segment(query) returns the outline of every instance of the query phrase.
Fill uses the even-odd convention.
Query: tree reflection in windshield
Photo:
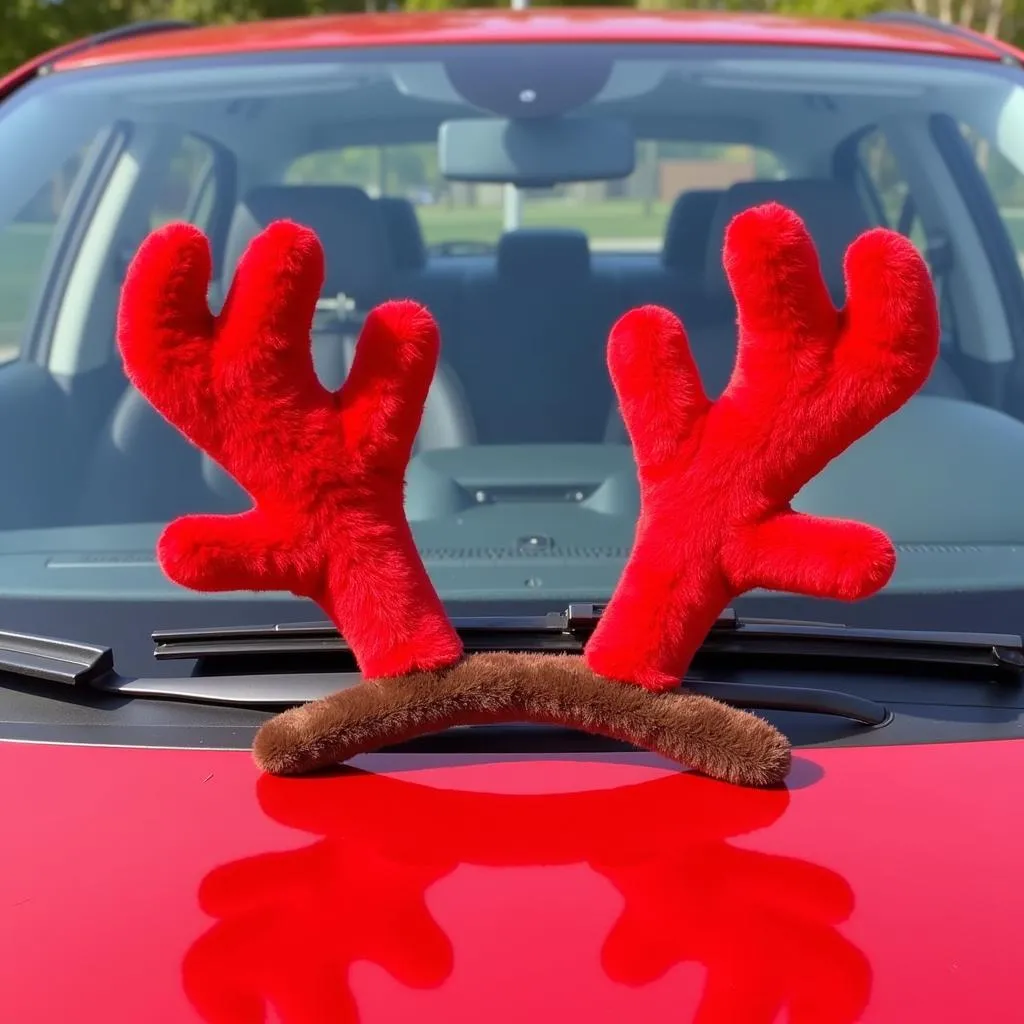
[[[263,776],[258,783],[259,804],[272,820],[321,837],[309,847],[243,859],[212,870],[200,886],[200,903],[217,922],[189,949],[184,962],[184,986],[197,1011],[211,1024],[262,1022],[269,1006],[285,1024],[379,1019],[522,1020],[525,992],[549,1019],[593,1019],[653,1010],[706,1024],[771,1024],[785,1008],[793,1024],[853,1024],[867,1003],[872,981],[868,959],[836,929],[853,911],[853,894],[845,879],[822,866],[729,843],[780,820],[789,803],[787,790],[749,791],[686,773],[657,774],[637,784],[584,792],[550,792],[551,764],[500,764],[498,792],[469,792],[354,770],[300,781]],[[648,996],[675,967],[688,963],[699,966],[689,1019],[676,972],[651,1003]],[[527,950],[533,963],[485,954],[489,948]],[[558,922],[546,939],[537,940],[537,919]],[[525,778],[535,780],[550,779],[526,792],[507,792]],[[456,768],[430,777],[458,786],[461,772]],[[518,903],[524,883],[537,898]],[[367,963],[384,969],[395,982],[373,973]],[[479,766],[461,776],[479,783]],[[592,963],[579,953],[597,949]],[[498,939],[473,939],[490,930]]]

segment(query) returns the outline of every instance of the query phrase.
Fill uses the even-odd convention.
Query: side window
[[[956,309],[952,294],[946,285],[947,277],[952,266],[953,251],[940,238],[930,239],[914,203],[914,198],[896,157],[882,131],[875,129],[860,138],[856,153],[856,165],[866,207],[874,212],[880,223],[906,236],[928,261],[938,300],[941,326],[940,344],[949,355],[959,344]]]
[[[66,211],[68,199],[84,162],[88,146],[70,155],[50,179],[41,184],[35,195],[0,230],[0,365],[18,357],[31,306],[40,288],[52,239],[61,216]]]
[[[738,181],[782,177],[781,166],[771,153],[748,146],[729,146],[643,140],[637,144],[637,168],[627,180],[558,185],[554,188],[522,190],[521,217],[523,226],[573,228],[587,233],[592,249],[611,251],[660,251],[671,206],[680,193],[691,189],[724,188]],[[445,181],[438,173],[436,145],[421,144],[383,147],[356,147],[306,154],[293,163],[284,177],[288,184],[350,184],[364,189],[372,196],[400,196],[413,202],[428,246],[441,247],[450,252],[492,248],[503,232],[505,191],[502,185],[476,185]]]
[[[857,161],[868,195],[864,197],[869,208],[881,206],[877,211],[885,225],[906,235],[922,253],[926,251],[927,243],[923,226],[914,206],[908,185],[882,131],[874,130],[862,137],[857,146]]]
[[[176,151],[170,158],[150,216],[150,228],[156,228],[173,221],[188,221],[206,229],[216,201],[215,152],[208,143],[193,135],[185,135],[181,139]]]
[[[21,350],[32,306],[44,283],[43,279],[62,218],[73,212],[70,206],[90,149],[86,146],[71,155],[7,224],[0,226],[0,365],[16,358]],[[193,136],[183,136],[164,168],[148,219],[150,229],[174,220],[188,220],[205,228],[212,214],[216,198],[216,177],[213,172],[215,154],[210,145]]]
[[[1024,272],[1024,175],[988,140],[982,137],[970,126],[961,123],[960,130],[972,152],[978,168],[987,183],[1008,235],[1016,251],[1019,264]]]

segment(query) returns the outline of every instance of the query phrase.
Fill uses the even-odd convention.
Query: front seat
[[[253,190],[237,208],[226,241],[221,282],[229,282],[246,247],[260,230],[276,219],[291,219],[314,229],[324,248],[326,265],[324,295],[329,304],[344,295],[339,316],[325,309],[311,333],[314,365],[324,386],[333,390],[341,384],[349,368],[358,331],[359,316],[386,299],[403,297],[395,289],[395,263],[381,211],[364,191],[346,186],[268,186]],[[181,514],[198,511],[232,511],[249,506],[249,498],[219,466],[192,447],[129,385],[114,409],[94,451],[79,514],[82,523],[162,522]],[[472,444],[476,436],[461,387],[449,367],[438,367],[426,404],[416,448],[422,450]]]

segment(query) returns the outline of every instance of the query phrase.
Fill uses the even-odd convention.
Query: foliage
[[[346,10],[363,10],[365,5],[361,0],[248,0],[0,0],[0,69],[8,69],[56,45],[133,21],[152,19],[180,19],[208,23],[225,22],[258,18],[296,16]]]

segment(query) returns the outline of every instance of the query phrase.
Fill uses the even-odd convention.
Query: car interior
[[[802,216],[817,245],[824,277],[838,306],[843,302],[843,255],[859,233],[880,223],[916,234],[932,267],[943,315],[943,354],[919,398],[829,469],[800,500],[808,512],[864,515],[909,543],[1024,542],[1024,502],[968,501],[970,486],[949,491],[947,456],[956,449],[971,464],[962,472],[990,491],[1008,451],[1024,450],[1023,395],[1017,387],[1016,310],[1024,308],[1024,286],[1016,257],[983,179],[965,169],[945,112],[864,99],[814,116],[805,133],[794,133],[788,120],[807,98],[769,93],[747,122],[715,131],[709,121],[637,116],[637,135],[691,142],[761,140],[784,170],[780,176],[681,190],[672,201],[658,252],[596,250],[586,232],[572,227],[522,227],[501,233],[493,246],[428,245],[415,202],[403,195],[376,195],[352,183],[292,183],[286,169],[306,153],[366,143],[367,126],[314,120],[324,105],[285,97],[277,110],[260,110],[249,125],[186,101],[173,121],[151,110],[112,157],[105,184],[60,226],[48,279],[33,321],[34,343],[0,371],[0,421],[40,423],[35,439],[0,451],[0,464],[15,496],[0,509],[4,529],[166,522],[181,513],[242,511],[250,499],[213,463],[183,440],[125,380],[113,343],[117,283],[150,223],[155,189],[145,179],[166,168],[168,150],[189,134],[210,141],[209,168],[195,184],[184,214],[209,235],[216,265],[210,300],[215,309],[246,246],[263,227],[282,217],[315,229],[327,254],[323,299],[312,334],[313,359],[324,386],[338,388],[350,365],[362,315],[388,298],[412,298],[427,304],[442,329],[442,360],[428,398],[409,478],[409,518],[426,524],[475,505],[500,506],[517,517],[525,500],[574,502],[633,521],[637,497],[629,485],[629,446],[605,365],[605,340],[616,319],[633,306],[654,303],[671,309],[683,319],[708,392],[716,397],[727,385],[736,349],[735,306],[720,259],[730,218],[752,206],[776,200]],[[908,186],[899,225],[885,213],[863,157],[863,140],[872,134],[890,140]],[[378,145],[436,138],[437,117],[415,124],[395,118],[373,133]],[[298,117],[304,108],[306,121],[277,135],[272,160],[264,155],[264,118]],[[889,456],[908,437],[931,439],[909,453],[920,471],[908,473]],[[749,109],[757,89],[716,92],[714,103]],[[137,170],[131,186],[118,195],[118,162],[130,156]],[[38,465],[49,459],[61,472],[40,475]],[[91,291],[75,280],[87,270],[94,276]],[[935,503],[922,517],[922,500]]]

